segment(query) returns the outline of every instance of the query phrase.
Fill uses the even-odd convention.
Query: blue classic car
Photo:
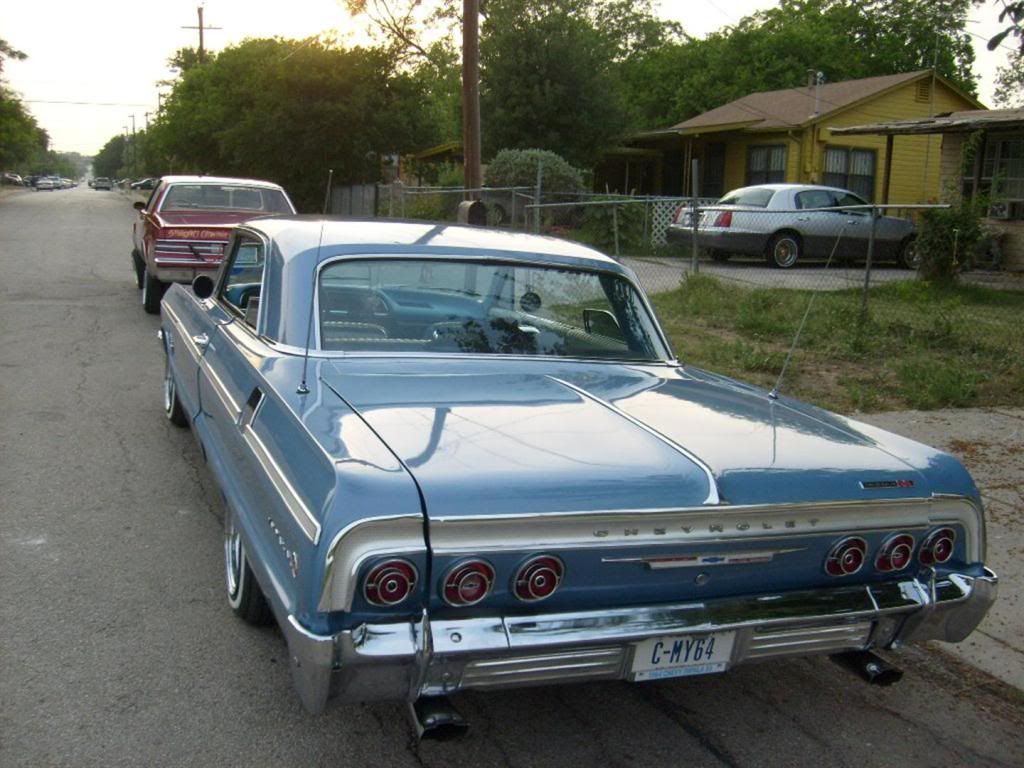
[[[985,529],[979,493],[965,469],[951,456],[892,434],[678,362],[630,270],[589,248],[554,239],[443,224],[364,222],[273,216],[237,227],[217,277],[198,276],[191,291],[176,285],[163,297],[161,337],[166,357],[164,405],[172,423],[191,426],[226,500],[227,601],[240,617],[255,624],[275,619],[286,637],[298,694],[309,711],[321,712],[329,700],[407,700],[421,728],[459,726],[460,718],[443,697],[454,691],[604,679],[647,680],[719,672],[744,662],[814,653],[832,654],[876,682],[891,682],[899,672],[869,651],[930,639],[960,642],[976,627],[996,597],[997,577],[984,565]]]

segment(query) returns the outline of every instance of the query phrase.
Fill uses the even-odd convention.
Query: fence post
[[[394,196],[395,184],[394,182],[388,186],[389,191],[388,198],[388,218],[394,218]]]
[[[612,207],[613,221],[614,249],[614,254],[617,260],[620,255],[620,250],[619,235],[617,211],[618,207],[618,203],[613,203]]]
[[[406,197],[404,188],[404,184],[399,180],[398,183],[398,187],[400,194],[400,214],[402,219],[406,219]]]
[[[643,226],[642,243],[653,247],[653,242],[648,243],[648,225],[650,201],[649,197],[645,197]]]
[[[874,250],[878,216],[876,207],[872,205],[870,209],[871,224],[870,226],[866,258],[864,286],[861,309],[862,317],[867,314],[868,296],[870,285],[870,279]]]
[[[509,225],[511,229],[516,229],[516,203],[517,191],[514,187],[511,193],[510,217],[510,221]]]
[[[692,190],[691,207],[691,223],[692,227],[691,234],[692,245],[691,262],[691,272],[696,275],[699,271],[698,221],[698,177],[699,161],[693,158],[691,168],[691,186]]]
[[[534,203],[538,207],[541,201],[542,179],[542,162],[538,161]],[[534,226],[534,230],[535,234],[540,234],[541,209],[535,206],[534,211],[535,215]]]

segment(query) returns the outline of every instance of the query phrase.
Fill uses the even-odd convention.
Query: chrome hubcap
[[[165,360],[164,395],[164,400],[165,412],[169,415],[172,411],[176,393],[176,387],[170,367],[169,360]]]
[[[237,595],[240,583],[242,555],[242,547],[240,535],[235,529],[233,523],[229,523],[225,538],[225,550],[226,584],[229,596],[233,598]]]
[[[797,247],[795,242],[787,238],[776,243],[775,248],[775,262],[781,266],[789,266],[793,264],[797,257]]]

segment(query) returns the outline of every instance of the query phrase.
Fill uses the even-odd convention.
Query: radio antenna
[[[314,278],[313,290],[310,297],[310,303],[307,324],[307,331],[303,359],[302,374],[300,383],[296,391],[297,394],[302,395],[309,394],[309,389],[307,385],[307,371],[312,329],[316,290],[317,290],[315,274]],[[325,221],[321,221],[321,224],[317,249],[316,263],[319,263],[320,254],[323,241]]]
[[[323,208],[323,214],[328,214],[332,196],[333,169],[329,169],[328,179]]]
[[[774,400],[778,398],[789,364],[798,344],[799,340],[819,291],[812,290],[810,298],[791,345],[788,351],[778,378],[773,388],[769,393],[768,397]],[[836,252],[838,245],[850,222],[848,220],[840,230],[824,268],[828,269]]]

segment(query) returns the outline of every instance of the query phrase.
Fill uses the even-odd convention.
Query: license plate
[[[682,676],[717,673],[725,670],[731,658],[735,637],[735,632],[721,632],[704,635],[682,635],[653,638],[641,642],[635,645],[630,678],[635,681],[652,680]]]

